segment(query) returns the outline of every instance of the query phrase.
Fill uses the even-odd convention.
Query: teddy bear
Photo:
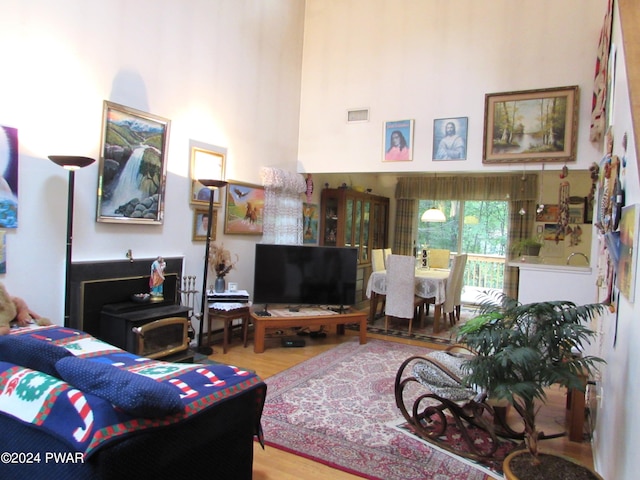
[[[0,283],[0,335],[5,335],[9,333],[12,322],[16,322],[18,326],[25,326],[34,322],[41,326],[46,325],[51,325],[52,323],[49,319],[45,318],[30,310],[26,302],[22,298],[12,296],[8,293],[4,284]]]

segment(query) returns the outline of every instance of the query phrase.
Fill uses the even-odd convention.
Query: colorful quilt
[[[177,413],[156,418],[145,418],[132,415],[99,395],[85,392],[57,377],[21,365],[12,357],[13,362],[6,361],[0,353],[0,414],[45,430],[88,458],[100,448],[116,440],[140,431],[172,425],[189,419],[208,408],[247,390],[265,385],[255,373],[229,365],[210,365],[186,363],[170,363],[137,356],[99,340],[81,331],[59,326],[12,330],[12,336],[27,336],[65,348],[77,357],[87,360],[87,371],[109,364],[125,371],[164,383],[177,391],[184,408]],[[260,418],[262,405],[258,405],[259,413],[256,418]],[[256,434],[260,434],[260,427],[256,424]]]

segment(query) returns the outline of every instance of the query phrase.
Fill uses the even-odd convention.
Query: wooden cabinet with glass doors
[[[321,215],[320,245],[326,246],[353,247],[358,248],[358,276],[356,290],[357,307],[365,308],[368,301],[366,297],[366,283],[371,272],[371,253],[372,249],[388,247],[388,232],[389,198],[360,192],[344,188],[332,189],[327,189],[322,190],[321,199]]]

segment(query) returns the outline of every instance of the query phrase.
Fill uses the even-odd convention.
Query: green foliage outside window
[[[435,206],[443,211],[447,220],[442,223],[421,222],[418,217],[418,232],[416,244],[418,248],[427,245],[431,248],[444,248],[456,252],[463,252],[484,255],[506,256],[508,224],[508,207],[507,202],[495,201],[444,201],[420,200],[418,213],[419,218],[425,210]]]

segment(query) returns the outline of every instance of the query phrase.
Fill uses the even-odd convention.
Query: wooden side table
[[[223,333],[223,353],[226,354],[232,331],[230,327],[233,321],[237,319],[242,319],[242,326],[243,346],[247,348],[248,327],[250,316],[250,306],[246,306],[230,310],[222,310],[210,308],[208,316],[208,332],[207,343],[210,345],[211,341],[212,321],[216,319],[222,321],[224,326]]]

